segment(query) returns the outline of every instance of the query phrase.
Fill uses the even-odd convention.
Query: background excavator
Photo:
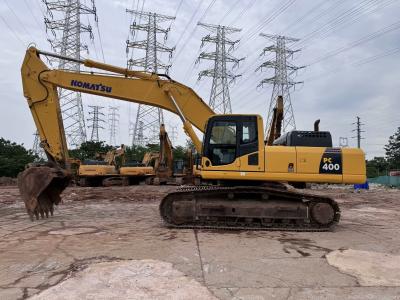
[[[328,230],[339,221],[340,211],[336,202],[328,197],[306,194],[281,188],[278,182],[361,183],[366,181],[365,156],[362,150],[350,148],[333,148],[331,134],[325,131],[291,131],[274,140],[272,145],[264,140],[264,126],[261,116],[240,114],[218,115],[190,88],[173,80],[166,75],[155,74],[121,68],[89,60],[77,60],[41,51],[32,47],[27,50],[21,70],[24,93],[40,136],[42,145],[52,165],[32,166],[19,175],[19,186],[30,217],[52,213],[54,204],[60,202],[60,193],[68,185],[70,160],[64,135],[57,89],[60,88],[159,107],[177,114],[182,120],[184,130],[191,139],[201,158],[199,175],[203,185],[183,189],[167,194],[160,203],[160,215],[168,226],[180,228],[207,228],[305,230]],[[103,71],[103,73],[50,70],[40,58],[44,55],[77,62],[87,67]],[[203,143],[199,140],[192,125],[203,133]]]

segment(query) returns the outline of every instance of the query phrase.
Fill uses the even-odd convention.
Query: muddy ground
[[[226,232],[166,229],[158,216],[158,205],[161,198],[176,187],[156,186],[132,186],[128,187],[89,188],[68,188],[63,195],[63,204],[58,207],[53,218],[32,222],[28,219],[16,187],[0,187],[0,299],[22,299],[31,297],[35,299],[254,299],[400,299],[400,191],[374,187],[371,191],[356,193],[350,188],[320,187],[312,192],[331,195],[340,203],[342,211],[341,223],[331,232],[315,233],[277,232]]]

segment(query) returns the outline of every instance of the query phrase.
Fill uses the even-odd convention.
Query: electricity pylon
[[[290,78],[296,71],[305,67],[297,67],[288,62],[288,59],[292,58],[293,54],[301,50],[292,50],[287,47],[287,44],[299,41],[299,39],[276,35],[271,35],[262,33],[259,35],[275,42],[274,44],[264,48],[261,55],[265,55],[267,52],[275,54],[275,58],[264,62],[255,71],[265,68],[269,68],[274,70],[274,76],[272,77],[261,80],[257,87],[263,86],[265,84],[272,84],[273,88],[267,117],[265,130],[267,131],[271,120],[278,96],[282,96],[284,103],[284,114],[282,124],[282,131],[285,132],[296,128],[295,119],[292,106],[290,92],[291,88],[298,84],[304,82],[295,82]]]
[[[91,124],[87,127],[92,129],[91,131],[91,135],[90,140],[95,142],[99,142],[99,129],[103,129],[105,128],[100,125],[106,121],[100,117],[102,116],[106,116],[100,111],[105,107],[97,106],[88,106],[93,110],[88,113],[93,117],[87,119],[87,121],[91,122]]]
[[[40,145],[40,137],[38,132],[36,131],[34,134],[34,143],[32,148],[32,152],[37,156],[37,159],[35,159],[39,161],[43,160],[46,160],[47,158],[45,153],[43,149]]]
[[[127,9],[126,12],[130,13],[135,16],[135,21],[130,26],[131,35],[133,40],[127,40],[126,45],[127,55],[131,50],[131,57],[127,62],[127,66],[130,70],[134,66],[142,68],[146,72],[158,73],[162,70],[167,74],[171,65],[163,63],[158,57],[160,53],[169,53],[170,60],[175,47],[169,48],[157,41],[157,34],[163,34],[165,43],[170,28],[161,28],[158,23],[176,19],[174,17],[148,12],[132,10]],[[158,143],[159,137],[159,128],[164,122],[163,111],[159,108],[139,104],[135,122],[133,126],[132,145],[137,145],[144,146],[149,143]],[[133,59],[133,49],[138,49],[145,50],[145,56],[137,59]],[[140,32],[145,32],[146,38],[137,42],[136,37]],[[138,17],[138,23],[135,22]]]
[[[96,9],[94,0],[89,1],[71,0],[42,0],[47,9],[45,20],[46,30],[50,30],[53,33],[54,39],[48,39],[54,51],[64,56],[67,56],[79,60],[82,50],[88,50],[88,46],[81,42],[81,34],[88,33],[91,39],[93,39],[92,28],[90,24],[84,24],[81,19],[82,15],[93,15],[96,23],[97,21]],[[59,96],[64,125],[67,141],[70,145],[77,146],[86,141],[86,132],[84,114],[81,94],[67,90],[59,89]],[[61,60],[58,60],[58,68],[69,70],[76,72],[80,72],[80,64],[76,62]]]
[[[109,132],[110,136],[109,143],[111,145],[117,145],[116,140],[118,139],[116,139],[119,123],[119,115],[118,110],[119,112],[119,107],[114,106],[110,106],[109,109],[109,115],[108,113],[109,119]]]
[[[229,34],[242,31],[240,29],[218,25],[207,24],[198,22],[198,25],[203,27],[215,34],[213,36],[209,34],[202,38],[201,49],[206,42],[215,43],[215,52],[201,52],[195,63],[199,63],[201,59],[212,60],[214,61],[214,67],[211,69],[200,71],[198,79],[199,81],[203,76],[212,77],[213,79],[209,103],[210,107],[217,113],[227,114],[232,113],[231,103],[229,91],[229,84],[242,75],[235,75],[227,69],[227,63],[233,63],[233,68],[238,66],[239,62],[245,58],[238,59],[232,56],[230,53],[233,49],[235,44],[239,42],[239,40],[232,41],[226,37]]]

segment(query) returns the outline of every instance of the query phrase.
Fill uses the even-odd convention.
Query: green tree
[[[82,143],[79,148],[69,150],[69,155],[74,158],[80,159],[82,161],[90,159],[96,159],[97,154],[105,153],[110,150],[113,149],[113,146],[107,145],[104,141],[96,142],[92,141],[88,141],[83,143]]]
[[[388,143],[385,147],[386,154],[386,158],[388,162],[391,169],[400,169],[400,127],[398,127],[397,130],[394,135],[390,136]]]
[[[144,155],[147,151],[149,151],[147,147],[139,146],[133,145],[135,146],[127,147],[126,150],[126,161],[127,163],[142,162]]]
[[[174,160],[185,160],[186,158],[186,153],[187,149],[185,147],[181,146],[177,146],[173,148],[173,154]]]
[[[387,160],[383,157],[375,157],[371,160],[366,161],[367,177],[370,178],[374,178],[379,176],[386,175],[389,167],[389,164]]]
[[[17,177],[18,173],[24,170],[26,164],[33,162],[37,157],[31,150],[27,150],[22,144],[20,145],[4,139],[0,137],[0,176],[13,177]]]

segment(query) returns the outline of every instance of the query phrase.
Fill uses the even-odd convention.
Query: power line
[[[297,26],[306,19],[315,11],[327,3],[325,0],[322,0],[321,2],[314,6],[304,14],[295,20],[283,29],[281,32],[284,33],[288,32],[288,29],[293,27],[293,26],[297,25]],[[314,23],[316,19],[317,18],[313,18]],[[335,5],[337,5],[336,2]]]
[[[33,12],[30,6],[26,0],[24,0],[24,2],[26,6],[27,7],[29,12],[32,16],[34,20],[40,29],[41,25],[42,26],[39,21],[33,13]]]
[[[371,13],[378,10],[391,4],[394,0],[383,1],[375,0],[363,0],[362,2],[356,5],[351,8],[341,12],[331,19],[326,23],[320,26],[316,29],[304,36],[299,44],[296,44],[297,47],[301,43],[304,50],[304,44],[309,44],[309,41],[317,37],[321,40],[344,26],[355,22],[361,19],[364,14]]]
[[[195,32],[197,28],[197,26],[195,26],[192,31],[189,35],[185,42],[176,55],[177,56],[174,56],[172,63],[173,64],[183,51],[183,49],[187,46],[188,42],[191,38],[193,38]],[[216,0],[212,0],[200,18],[198,22],[198,23],[203,21],[203,20],[211,7],[215,4]]]
[[[7,22],[3,17],[3,16],[0,15],[0,17],[4,23],[8,28],[10,31],[14,36],[21,44],[24,48],[26,45],[26,44],[18,35],[14,30]]]
[[[98,34],[100,47],[102,56],[103,62],[105,62],[104,50],[103,49],[102,41],[99,27],[99,23],[97,21],[96,24],[97,32]]]
[[[390,49],[380,53],[357,61],[352,63],[350,66],[353,67],[365,65],[388,56],[396,54],[400,52],[400,47],[395,47],[397,48]],[[326,76],[346,70],[347,67],[348,69],[348,65],[345,65],[345,67],[341,66],[308,78],[305,80],[308,82],[320,79]]]
[[[360,60],[352,65],[356,66],[361,66],[375,61],[388,56],[396,54],[400,52],[400,47],[396,47],[396,48],[388,50],[384,52],[373,56],[365,59]]]
[[[196,8],[189,19],[189,21],[180,35],[176,43],[176,46],[177,48],[183,36],[188,28],[190,23],[194,20],[194,17],[197,13],[198,12],[201,5],[203,1],[204,0],[200,0]],[[181,53],[179,52],[175,57],[173,61],[175,61],[176,57]],[[196,25],[195,29],[197,27]]]
[[[12,13],[25,32],[28,36],[32,36],[31,35],[23,23],[18,16],[14,11],[10,5],[9,4],[7,0],[4,0],[4,2]]]
[[[255,37],[256,37],[259,32],[267,25],[272,22],[280,15],[288,9],[296,0],[287,0],[284,4],[273,10],[271,14],[268,14],[267,18],[260,24],[255,26],[244,33],[240,39],[241,41],[237,47],[237,49],[238,49],[244,45],[249,41]],[[246,36],[246,39],[244,39],[244,36]]]
[[[327,59],[332,57],[349,50],[355,47],[368,42],[372,40],[380,37],[386,34],[396,30],[400,28],[400,21],[396,22],[367,35],[357,40],[350,43],[346,46],[341,47],[335,50],[331,51],[324,55],[316,59],[312,62],[308,64],[308,66],[313,65]]]

